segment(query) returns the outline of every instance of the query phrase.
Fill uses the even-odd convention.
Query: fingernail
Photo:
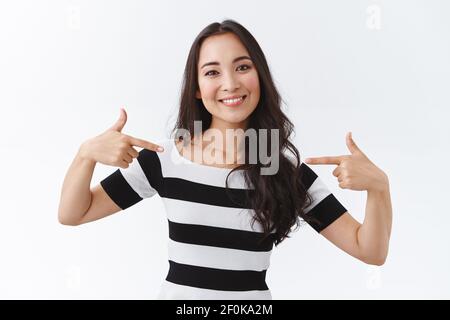
[[[165,150],[164,149],[163,147],[157,147],[157,150],[161,152]]]

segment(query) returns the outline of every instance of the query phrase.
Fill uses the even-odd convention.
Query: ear
[[[197,90],[195,96],[197,99],[201,99],[202,98],[201,95],[200,90]]]

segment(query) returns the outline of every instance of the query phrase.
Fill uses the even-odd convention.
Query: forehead
[[[238,37],[232,33],[224,33],[226,34],[214,35],[209,37],[205,39],[201,46],[200,50],[199,59],[199,65],[207,62],[214,61],[226,63],[231,61],[238,56],[249,55],[248,52]]]

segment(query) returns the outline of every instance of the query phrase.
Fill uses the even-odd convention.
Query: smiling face
[[[200,50],[198,68],[198,81],[199,89],[196,94],[197,98],[202,99],[203,104],[212,116],[211,128],[225,129],[228,128],[240,128],[244,129],[247,127],[248,119],[251,114],[255,109],[260,99],[260,90],[258,74],[249,55],[247,50],[236,35],[232,33],[226,33],[208,37],[202,44]]]

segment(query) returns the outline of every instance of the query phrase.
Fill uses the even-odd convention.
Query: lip
[[[219,99],[219,103],[220,102],[224,105],[229,107],[230,106],[236,106],[241,104],[246,100],[247,96],[248,95],[234,95],[236,96],[232,96],[221,99]],[[223,100],[234,99],[238,98],[242,97],[243,97],[243,99],[234,103],[230,104],[227,104],[223,103]]]

